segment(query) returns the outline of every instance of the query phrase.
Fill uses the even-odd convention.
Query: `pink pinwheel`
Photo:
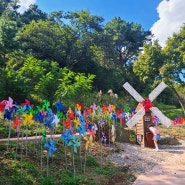
[[[90,107],[93,111],[94,112],[97,108],[96,104],[91,105]]]
[[[13,104],[13,100],[10,96],[8,101],[6,101],[5,109],[8,109],[14,107],[12,106],[16,106],[17,105]]]

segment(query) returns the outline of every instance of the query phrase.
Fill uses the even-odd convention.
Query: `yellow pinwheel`
[[[80,123],[79,118],[75,119],[74,118],[74,123],[77,125],[75,125],[77,129],[80,125]]]
[[[33,116],[31,112],[30,114],[23,114],[24,120],[23,121],[23,125],[25,125],[29,123],[29,124],[33,124],[34,122],[33,118],[32,120]]]
[[[87,151],[90,145],[91,147],[94,146],[93,139],[92,135],[87,134],[83,136],[83,138],[86,142],[85,144],[85,148]]]

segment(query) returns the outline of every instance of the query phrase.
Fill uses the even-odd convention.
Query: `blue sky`
[[[24,12],[28,8],[30,4],[37,4],[39,9],[45,12],[49,13],[55,11],[63,10],[64,12],[71,11],[89,10],[91,14],[103,17],[105,20],[105,22],[111,21],[115,17],[120,17],[124,20],[129,22],[140,23],[145,30],[151,30],[154,35],[155,35],[155,39],[158,39],[161,46],[164,46],[167,38],[172,36],[173,32],[178,32],[185,21],[185,0],[20,0],[20,6],[21,4],[20,12]]]
[[[131,20],[132,22],[141,24],[144,29],[150,29],[154,22],[158,21],[158,16],[156,8],[159,3],[162,0],[37,0],[36,3],[42,11],[43,10],[49,12],[58,10],[71,11],[89,10],[92,15],[96,15],[101,16],[105,19],[105,22],[110,21],[115,17],[121,17],[122,19],[130,22]]]

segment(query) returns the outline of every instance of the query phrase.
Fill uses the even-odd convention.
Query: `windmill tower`
[[[129,128],[131,128],[136,125],[136,134],[139,140],[142,147],[152,147],[154,146],[149,146],[149,144],[147,141],[147,137],[146,137],[148,130],[148,125],[151,124],[151,113],[158,117],[162,124],[168,127],[173,123],[156,107],[151,103],[167,86],[164,82],[162,82],[149,94],[148,98],[144,99],[127,81],[123,86],[134,98],[139,103],[136,109],[136,113],[137,112],[126,124]]]

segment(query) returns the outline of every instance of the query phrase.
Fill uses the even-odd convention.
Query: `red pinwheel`
[[[16,132],[19,132],[20,126],[20,124],[24,123],[22,122],[24,121],[20,120],[18,116],[16,118],[15,116],[14,122],[12,126],[12,127],[16,129]]]
[[[64,124],[66,129],[68,129],[71,125],[71,121],[68,117],[68,119],[62,122],[62,124]]]
[[[4,110],[4,108],[6,104],[6,100],[2,100],[4,101],[0,102],[0,112],[3,112]]]
[[[143,106],[145,110],[146,111],[150,111],[148,110],[154,106],[153,104],[152,104],[150,99],[148,97],[147,99],[141,102],[141,103]]]

